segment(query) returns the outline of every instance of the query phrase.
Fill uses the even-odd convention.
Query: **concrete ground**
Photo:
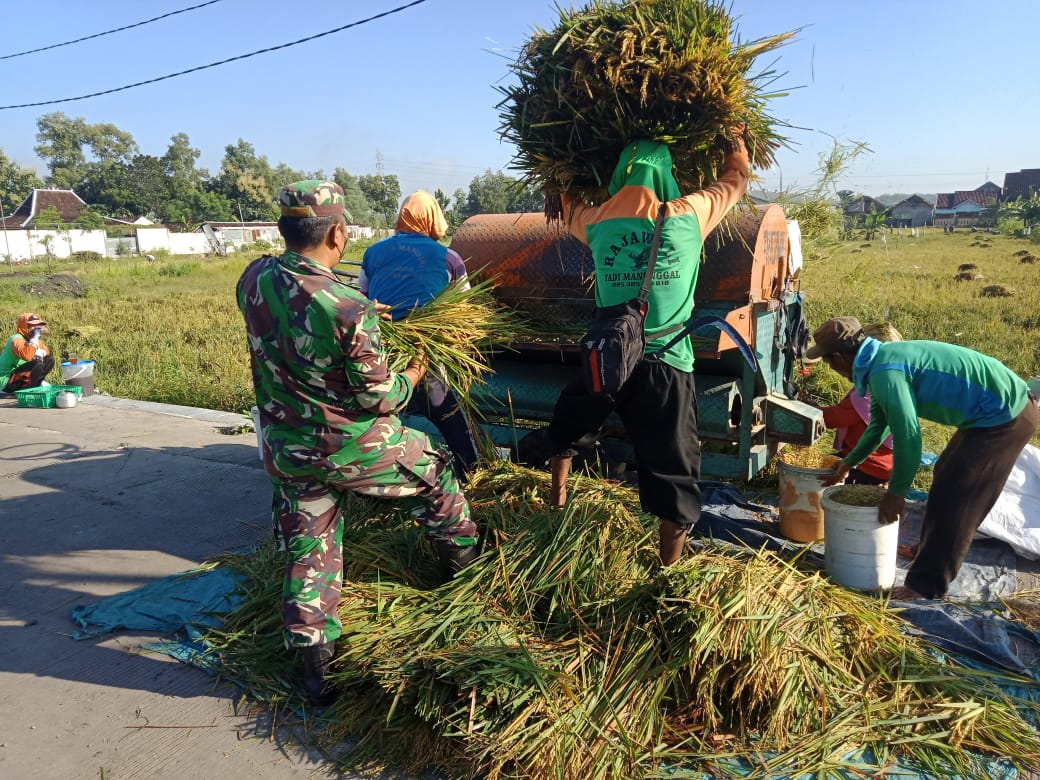
[[[155,640],[157,635],[114,634],[74,642],[71,609],[190,568],[217,553],[253,544],[270,529],[270,484],[259,462],[254,434],[225,435],[218,428],[244,423],[240,415],[93,396],[71,409],[18,408],[13,397],[0,399],[0,777],[12,780],[215,778],[219,779],[336,777],[320,755],[301,746],[287,728],[273,728],[265,712],[236,713],[234,690],[214,688],[210,675],[161,655],[139,653],[140,644]]]

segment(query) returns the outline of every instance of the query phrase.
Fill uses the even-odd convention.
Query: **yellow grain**
[[[804,468],[830,470],[838,458],[832,455],[828,455],[813,447],[806,447],[788,446],[783,449],[778,456],[780,461],[788,465]]]

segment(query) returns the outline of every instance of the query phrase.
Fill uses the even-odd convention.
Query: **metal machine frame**
[[[698,420],[702,443],[702,472],[706,475],[747,480],[766,467],[782,442],[813,444],[825,431],[821,412],[788,396],[795,352],[791,347],[793,313],[801,313],[801,293],[795,291],[788,271],[791,241],[786,217],[780,205],[758,208],[742,207],[706,241],[695,297],[696,316],[714,315],[727,321],[753,349],[758,359],[757,371],[750,367],[727,334],[714,331],[694,335]],[[594,302],[591,288],[592,260],[586,247],[538,214],[503,214],[471,216],[455,233],[451,247],[464,258],[469,273],[495,278],[495,294],[501,301],[542,324],[547,335],[492,354],[487,385],[474,391],[474,399],[486,418],[485,430],[496,444],[509,447],[525,434],[524,425],[548,422],[560,390],[577,375],[575,331],[589,321]],[[408,423],[432,432],[426,420],[412,419]],[[608,422],[605,438],[622,429]]]

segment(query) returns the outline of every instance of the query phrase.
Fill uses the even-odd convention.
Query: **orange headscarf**
[[[435,240],[439,240],[447,232],[447,222],[440,205],[428,192],[419,190],[407,197],[403,202],[395,228],[399,232],[424,234]]]
[[[37,315],[33,313],[22,313],[17,320],[17,332],[27,339],[30,337],[30,329],[38,327],[46,328],[47,323]]]

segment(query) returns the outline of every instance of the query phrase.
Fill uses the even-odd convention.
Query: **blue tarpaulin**
[[[72,619],[82,628],[73,633],[73,639],[86,639],[122,630],[162,633],[174,633],[191,626],[204,628],[220,625],[219,614],[234,611],[240,603],[234,591],[241,578],[221,566],[206,570],[192,570],[163,578],[136,589],[109,597],[88,606],[75,606],[72,611]]]

